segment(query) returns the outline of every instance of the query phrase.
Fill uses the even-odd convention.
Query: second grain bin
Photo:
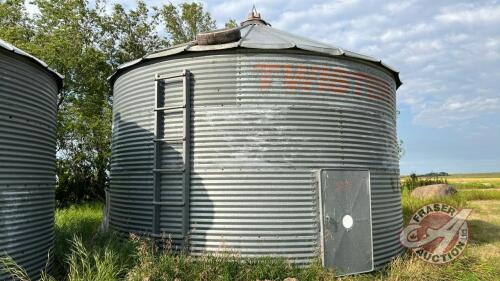
[[[395,104],[397,86],[401,84],[397,72],[375,59],[274,29],[254,13],[240,28],[199,35],[197,41],[158,51],[124,65],[110,78],[114,93],[110,201],[110,227],[124,233],[132,232],[159,237],[170,237],[175,246],[188,248],[191,255],[200,255],[207,252],[232,251],[247,257],[269,255],[285,257],[295,262],[305,264],[320,256],[327,267],[335,267],[342,274],[369,271],[381,266],[401,251],[398,236],[402,226]]]
[[[62,84],[62,76],[47,67],[45,63],[0,39],[0,257],[10,256],[25,269],[31,279],[36,280],[47,264],[47,257],[53,245],[54,231],[54,190],[55,186],[56,114],[57,94]],[[8,276],[0,267],[0,280],[7,280]]]

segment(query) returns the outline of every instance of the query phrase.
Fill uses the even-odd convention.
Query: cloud
[[[417,36],[417,35],[431,32],[435,29],[433,26],[427,23],[420,23],[416,24],[410,24],[403,27],[396,28],[392,28],[385,31],[380,38],[382,42],[390,42],[396,40],[403,40],[406,38]]]
[[[500,119],[500,111],[496,111],[500,94],[497,81],[500,80],[500,4],[494,0],[475,1],[457,0],[426,0],[386,1],[378,0],[368,1],[354,0],[332,1],[308,0],[280,0],[274,1],[256,0],[251,3],[245,0],[234,0],[210,1],[201,1],[221,27],[230,17],[239,21],[244,19],[254,4],[263,17],[275,27],[290,32],[378,58],[399,70],[404,84],[398,91],[398,104],[415,124],[420,126],[437,127],[431,120],[439,120],[440,126],[451,127],[473,121],[483,122],[486,117]],[[135,6],[135,0],[117,1],[128,7]],[[160,5],[165,2],[158,0],[145,0],[149,5]],[[468,108],[482,108],[476,111]],[[176,4],[182,0],[173,0]]]
[[[493,114],[500,112],[500,97],[488,97],[490,98],[478,97],[453,96],[448,98],[442,103],[432,102],[424,104],[421,111],[415,115],[414,119],[415,123],[437,128],[444,128],[449,127],[466,122],[477,121],[477,119],[486,117]]]
[[[296,0],[262,1],[258,0],[255,5],[264,18],[277,28],[311,38],[353,51],[359,52],[379,58],[400,71],[404,84],[398,92],[398,104],[404,108],[414,124],[435,128],[434,120],[439,120],[439,127],[454,127],[459,124],[463,126],[472,122],[483,122],[487,118],[500,118],[500,112],[497,107],[500,94],[496,80],[500,82],[500,28],[500,5],[495,1],[464,1],[450,0],[434,1],[430,0],[384,1],[380,0],[370,1],[300,1]],[[206,2],[213,15],[242,19],[249,9],[247,1],[230,1]]]
[[[436,20],[440,22],[447,23],[472,24],[489,24],[500,23],[500,6],[496,5],[487,6],[474,9],[475,8],[468,5],[461,7],[457,8],[447,9],[441,13],[436,16]]]
[[[381,59],[398,70],[404,83],[397,92],[398,106],[401,112],[398,122],[398,134],[405,142],[404,146],[408,153],[401,163],[402,172],[428,172],[432,170],[463,171],[485,171],[498,169],[500,158],[498,147],[500,140],[500,2],[496,0],[391,0],[340,0],[333,1],[325,0],[254,0],[250,2],[243,0],[188,0],[202,3],[216,20],[219,27],[223,27],[226,20],[233,19],[239,22],[245,19],[254,4],[265,20],[282,30]],[[186,0],[144,0],[149,6],[160,6],[170,2],[177,4]],[[121,3],[126,9],[136,7],[136,0],[109,0],[108,7],[115,3]],[[36,6],[28,5],[28,10],[31,14],[36,13]]]
[[[416,1],[412,0],[413,1],[398,1],[391,3],[386,4],[384,7],[388,12],[393,13],[397,13],[407,9],[413,5]]]

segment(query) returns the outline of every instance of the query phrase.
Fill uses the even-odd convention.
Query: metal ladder
[[[181,235],[172,235],[171,238],[181,240],[183,247],[189,230],[189,202],[190,180],[190,81],[191,73],[185,69],[180,75],[170,76],[156,74],[155,79],[154,136],[153,189],[153,207],[152,236],[158,238],[164,238],[160,232],[160,212],[162,206],[175,207],[182,208],[182,226]],[[161,174],[182,174],[182,201],[161,201]],[[161,147],[162,144],[178,144],[182,143],[182,166],[178,168],[161,168],[161,158],[162,160]],[[178,112],[182,110],[183,128],[183,133],[181,137],[171,137],[163,135],[167,122],[164,113],[171,112]],[[177,83],[182,81],[183,100],[181,105],[171,105],[165,104],[166,97],[163,98],[164,102],[160,107],[162,95],[167,95],[168,84]]]

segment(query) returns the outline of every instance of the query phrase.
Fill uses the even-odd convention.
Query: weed
[[[237,253],[225,252],[192,256],[183,251],[176,253],[171,249],[171,242],[167,239],[160,246],[149,239],[132,235],[128,240],[112,232],[99,232],[102,204],[86,204],[56,210],[56,243],[53,253],[54,264],[52,273],[54,277],[49,276],[46,271],[42,273],[42,281],[66,280],[70,281],[91,280],[128,280],[132,281],[177,280],[187,281],[192,280],[236,281],[275,280],[281,281],[289,277],[302,281],[315,280],[337,280],[333,272],[323,268],[319,259],[306,266],[300,265],[284,258],[276,257],[242,258]],[[500,195],[498,190],[489,188],[475,189],[461,188],[454,196],[423,199],[412,198],[408,189],[402,189],[402,205],[405,222],[421,206],[436,202],[443,202],[459,208],[470,207],[474,209],[470,222],[472,240],[464,255],[452,263],[445,265],[430,265],[409,254],[397,257],[383,269],[372,273],[340,278],[347,281],[379,280],[493,280],[500,275],[498,265],[500,261],[500,242],[497,234],[500,226],[498,218],[498,202]],[[25,271],[10,258],[1,258],[0,263],[13,276],[19,280],[25,281],[29,280]],[[469,201],[479,199],[490,201]]]
[[[117,252],[113,248],[108,245],[93,251],[89,248],[85,246],[81,238],[76,235],[72,241],[72,246],[67,260],[68,268],[68,279],[74,281],[84,281],[91,280],[98,281],[119,280],[124,274],[127,268],[124,264],[120,262],[120,258]]]
[[[30,281],[29,275],[28,274],[24,268],[17,264],[13,258],[7,255],[4,256],[0,257],[0,266],[1,264],[4,271],[4,272],[8,273],[14,280],[25,281]]]

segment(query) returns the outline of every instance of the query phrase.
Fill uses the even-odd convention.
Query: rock
[[[446,196],[450,196],[456,193],[457,191],[453,186],[446,184],[436,184],[432,185],[422,186],[415,189],[411,192],[411,197],[424,198],[439,197]]]

